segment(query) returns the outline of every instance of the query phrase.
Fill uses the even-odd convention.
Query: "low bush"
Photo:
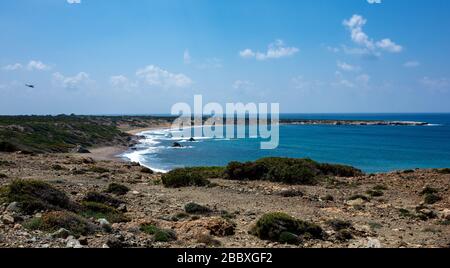
[[[383,191],[373,189],[371,190],[366,191],[366,194],[372,197],[380,197],[384,195]]]
[[[224,172],[224,178],[232,180],[264,180],[277,182],[281,182],[289,184],[295,184],[312,185],[317,183],[318,177],[322,177],[330,175],[341,177],[354,177],[362,174],[363,173],[359,170],[349,166],[326,164],[321,164],[312,160],[308,159],[278,158],[272,157],[274,158],[265,158],[252,162],[241,163],[237,162],[233,162],[229,163]]]
[[[108,173],[110,170],[106,168],[102,167],[95,166],[91,166],[88,170],[90,172],[103,174],[104,173]]]
[[[106,194],[95,192],[88,192],[83,200],[83,201],[90,202],[94,202],[104,204],[112,207],[117,208],[122,204],[124,203],[123,201],[116,198],[110,196]]]
[[[211,209],[205,206],[194,203],[187,203],[184,208],[186,213],[199,215],[211,213],[212,211]]]
[[[299,239],[322,239],[324,234],[322,228],[315,224],[304,221],[299,220],[292,217],[284,213],[277,212],[275,213],[269,213],[264,215],[257,221],[256,225],[252,228],[251,233],[263,240],[267,240],[277,242],[293,242],[294,240],[292,235],[286,234],[289,233],[299,237]],[[295,240],[296,242],[301,240]]]
[[[47,232],[53,232],[57,231],[61,228],[67,229],[69,231],[75,236],[88,235],[95,233],[98,229],[96,226],[84,218],[78,215],[71,212],[63,211],[55,211],[43,214],[41,218],[34,218],[25,223],[24,226],[29,229],[34,230],[39,230]]]
[[[126,195],[130,190],[127,186],[120,184],[116,183],[113,183],[109,184],[107,189],[106,191],[107,193],[111,193],[117,195]]]
[[[153,235],[154,237],[155,242],[168,242],[176,240],[177,238],[175,231],[166,229],[162,229],[152,224],[151,224],[146,223],[141,225],[140,229],[141,231],[150,235]]]
[[[419,193],[422,195],[433,194],[437,194],[439,192],[438,189],[428,186],[427,186]]]
[[[450,174],[450,168],[443,168],[445,169],[441,169],[437,170],[438,173],[443,174]]]
[[[0,178],[7,178],[8,176],[6,174],[0,173]]]
[[[364,195],[358,194],[356,194],[352,196],[347,200],[354,200],[361,199],[365,201],[370,201],[370,198]]]
[[[425,204],[434,204],[442,200],[442,197],[436,194],[432,193],[430,194],[425,194],[424,199]]]
[[[427,185],[420,193],[423,197],[424,195],[424,200],[425,204],[434,204],[442,200],[442,197],[438,195],[439,191],[438,189],[428,186]]]
[[[338,231],[346,229],[352,228],[352,224],[351,222],[337,219],[335,219],[327,221],[327,223],[334,231]]]
[[[3,187],[2,186],[1,194],[3,199],[7,202],[17,202],[21,211],[27,214],[32,214],[38,211],[57,210],[64,209],[73,210],[76,208],[76,204],[69,199],[65,193],[42,181],[28,180],[15,180],[8,185]]]
[[[141,169],[141,173],[149,174],[153,174],[154,172],[154,171],[146,167],[142,167]]]
[[[111,223],[115,223],[124,222],[128,221],[128,219],[123,213],[119,212],[116,208],[109,206],[105,204],[94,202],[82,202],[82,209],[81,213],[84,217],[89,218],[102,219],[102,218],[106,219]]]
[[[205,174],[193,168],[183,168],[177,169],[171,171],[167,173],[162,176],[162,182],[165,187],[176,188],[194,186],[200,186],[198,187],[206,186],[210,184],[210,182]]]

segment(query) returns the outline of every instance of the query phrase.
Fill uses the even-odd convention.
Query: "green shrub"
[[[347,200],[352,200],[361,199],[365,201],[370,201],[370,198],[364,195],[358,194],[356,194],[352,196]]]
[[[90,202],[94,202],[104,204],[112,207],[117,208],[122,204],[124,203],[124,202],[116,198],[110,196],[106,194],[95,192],[88,192],[83,201]]]
[[[101,219],[102,218],[106,219],[111,223],[125,222],[129,219],[122,213],[113,207],[101,203],[91,202],[82,202],[82,211],[81,213],[84,217],[89,218]]]
[[[446,168],[438,170],[437,171],[438,173],[443,174],[450,174],[450,168]]]
[[[318,177],[323,177],[329,175],[345,177],[351,177],[361,175],[361,171],[352,167],[340,165],[325,164],[321,164],[309,159],[304,159],[282,158],[270,157],[272,158],[265,158],[252,162],[241,163],[237,162],[233,162],[229,163],[224,172],[224,178],[232,180],[264,180],[276,182],[281,182],[289,184],[297,184],[312,185],[318,182],[317,181]]]
[[[193,214],[201,215],[203,214],[207,214],[212,212],[212,210],[205,206],[200,205],[195,203],[187,203],[184,208],[186,212],[186,213]]]
[[[440,195],[435,194],[431,193],[433,194],[426,194],[424,198],[424,202],[427,204],[434,204],[442,200],[442,197],[438,196]]]
[[[281,242],[281,235],[286,232],[290,233],[299,237],[307,239],[310,238],[315,238],[319,239],[323,238],[323,230],[317,225],[307,222],[296,219],[284,213],[277,212],[275,213],[269,213],[264,215],[257,221],[256,225],[252,228],[251,233],[263,240],[268,240],[277,242]],[[282,239],[286,239],[288,235],[284,234]]]
[[[340,230],[352,228],[352,224],[351,222],[337,219],[335,219],[327,221],[327,224],[335,231],[340,231]]]
[[[34,218],[25,223],[24,226],[32,230],[39,230],[47,232],[54,232],[62,228],[66,229],[74,235],[78,236],[85,235],[89,235],[97,231],[98,229],[96,226],[84,218],[71,212],[63,211],[55,211],[46,213],[40,218]]]
[[[115,183],[110,183],[108,187],[106,191],[106,192],[118,195],[125,195],[131,190],[126,186],[121,184]]]
[[[332,195],[328,194],[326,195],[323,197],[322,196],[322,200],[327,201],[331,201],[329,202],[334,201],[334,197]]]
[[[140,228],[141,231],[143,232],[154,236],[154,241],[159,242],[168,242],[173,241],[177,239],[176,234],[173,230],[163,229],[160,228],[152,224],[142,224]]]
[[[99,173],[101,174],[110,172],[109,171],[109,169],[102,167],[95,166],[91,166],[88,170],[90,172]]]
[[[377,190],[373,190],[375,189],[366,191],[366,194],[372,197],[380,197],[384,195],[383,191]]]
[[[69,199],[65,193],[42,181],[28,180],[15,180],[3,188],[2,192],[3,198],[8,202],[18,202],[19,207],[25,214],[32,214],[38,211],[53,210],[65,209],[72,210],[76,208],[76,205]]]
[[[421,195],[436,194],[440,191],[439,190],[435,188],[428,186],[424,188],[420,193]]]
[[[260,163],[247,162],[247,163],[234,162],[230,162],[226,168],[225,173],[225,178],[232,180],[262,180],[264,176],[268,171],[267,167],[264,164]]]
[[[353,239],[353,235],[352,232],[347,229],[341,229],[343,230],[339,230],[336,234],[336,239],[341,241],[345,241]]]
[[[141,169],[141,173],[152,174],[154,173],[154,171],[146,167],[142,167]]]
[[[296,235],[290,232],[282,232],[279,237],[279,241],[278,242],[285,244],[289,244],[294,245],[299,244],[301,241],[301,239]]]
[[[210,183],[205,176],[205,174],[203,174],[197,170],[190,168],[183,168],[179,169],[175,169],[167,173],[162,176],[162,182],[165,187],[176,188],[194,186],[198,186],[200,187],[209,185]]]
[[[388,187],[384,185],[377,185],[373,187],[373,190],[378,191],[383,191],[388,190]]]
[[[363,175],[363,172],[360,170],[350,166],[341,165],[333,164],[328,164],[324,163],[326,164],[319,164],[319,169],[322,173],[326,175],[330,175],[340,177],[354,177]]]

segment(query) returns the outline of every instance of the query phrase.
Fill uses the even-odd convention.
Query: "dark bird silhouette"
[[[30,84],[25,84],[25,86],[31,88],[35,88],[35,86]]]

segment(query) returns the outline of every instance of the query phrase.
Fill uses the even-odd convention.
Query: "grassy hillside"
[[[89,147],[97,145],[120,144],[125,144],[129,138],[129,135],[121,131],[121,127],[125,126],[129,128],[146,127],[153,123],[163,121],[168,119],[154,117],[90,116],[70,116],[63,115],[59,116],[0,116],[0,151],[7,152],[21,151],[42,153],[43,152],[68,152],[78,145]]]

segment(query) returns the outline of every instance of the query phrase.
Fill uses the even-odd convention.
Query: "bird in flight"
[[[35,88],[35,86],[30,84],[25,84],[25,86],[31,88]]]

